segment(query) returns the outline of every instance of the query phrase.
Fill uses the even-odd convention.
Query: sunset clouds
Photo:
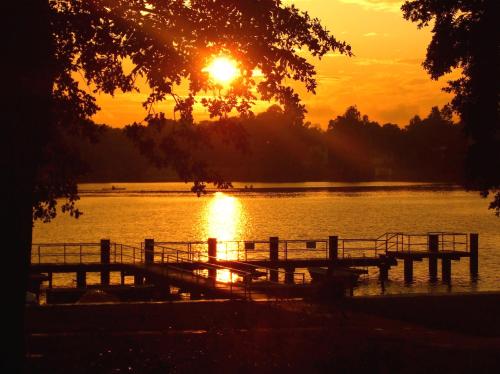
[[[404,3],[404,1],[398,0],[339,0],[339,2],[350,4],[354,4],[362,7],[365,9],[369,10],[382,11],[399,12],[402,4]]]

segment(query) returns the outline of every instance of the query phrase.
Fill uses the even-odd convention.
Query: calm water
[[[266,239],[270,236],[278,236],[283,239],[319,239],[334,235],[346,238],[374,238],[386,232],[397,231],[420,233],[431,231],[475,232],[480,233],[480,280],[476,283],[469,282],[468,259],[452,263],[452,291],[489,290],[500,290],[500,219],[487,209],[488,201],[473,193],[455,190],[435,190],[410,183],[376,183],[298,183],[285,185],[253,183],[253,189],[241,192],[210,193],[199,198],[188,192],[190,186],[180,183],[115,184],[119,189],[112,189],[112,184],[84,184],[80,186],[82,196],[78,206],[85,213],[77,220],[61,214],[49,224],[37,223],[34,229],[34,242],[96,242],[102,238],[108,238],[115,242],[137,245],[146,238],[153,238],[158,241],[184,241],[205,240],[210,236],[221,240]],[[440,284],[430,285],[427,280],[427,261],[415,265],[415,283],[409,287],[402,285],[402,262],[389,273],[391,281],[386,291],[392,293],[448,290],[448,286]],[[377,280],[377,270],[373,269],[362,283],[356,294],[376,294],[381,292]],[[235,184],[235,188],[244,188],[244,184]]]

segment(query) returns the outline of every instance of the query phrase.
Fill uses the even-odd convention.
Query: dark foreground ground
[[[31,308],[27,312],[28,373],[170,373],[199,372],[238,373],[277,372],[402,373],[443,372],[460,373],[500,373],[500,294],[479,294],[473,295],[356,298],[347,302],[321,306],[300,301],[247,303],[232,301],[105,304],[56,306]]]

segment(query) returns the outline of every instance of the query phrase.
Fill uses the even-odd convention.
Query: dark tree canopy
[[[466,164],[466,187],[473,189],[479,189],[485,197],[490,192],[497,190],[496,196],[491,204],[491,208],[496,209],[496,214],[500,215],[500,151],[500,102],[499,98],[500,82],[500,36],[498,0],[407,0],[402,8],[405,18],[417,23],[419,28],[433,24],[433,37],[428,47],[426,59],[423,64],[433,79],[437,79],[456,68],[461,69],[462,74],[459,79],[451,81],[445,90],[454,94],[451,106],[461,117],[469,142]]]
[[[150,121],[148,126],[131,126],[121,129],[100,126],[99,142],[93,143],[82,137],[74,137],[74,142],[89,168],[79,181],[94,182],[125,182],[179,180],[179,176],[167,162],[167,169],[162,160],[169,155],[179,164],[197,162],[212,176],[223,175],[225,179],[251,182],[264,180],[269,182],[392,180],[427,181],[449,183],[463,183],[463,168],[465,149],[465,138],[462,125],[453,122],[449,108],[434,108],[424,117],[415,116],[401,126],[389,123],[381,124],[360,113],[356,107],[349,107],[345,112],[329,122],[329,129],[325,131],[308,123],[297,125],[278,105],[272,105],[264,112],[242,118],[233,117],[226,121],[214,120],[185,125],[171,119],[160,118]],[[195,163],[181,170],[197,170]],[[127,136],[126,132],[140,132],[140,136]],[[148,154],[155,163],[148,161]]]
[[[145,80],[150,88],[149,97],[143,104],[148,111],[148,122],[159,123],[163,118],[161,114],[153,114],[154,104],[171,96],[175,101],[175,111],[179,112],[181,123],[190,123],[194,120],[192,111],[196,95],[203,94],[208,95],[200,101],[208,110],[212,117],[225,118],[233,109],[245,116],[249,115],[254,99],[275,100],[300,121],[305,111],[298,95],[287,82],[300,81],[312,93],[316,87],[314,66],[299,54],[299,50],[306,50],[314,57],[320,57],[333,50],[350,55],[350,48],[346,43],[337,41],[319,22],[292,5],[286,6],[279,0],[222,0],[218,1],[196,0],[50,0],[50,20],[55,53],[53,76],[54,85],[53,96],[56,112],[53,124],[64,132],[69,128],[77,132],[98,109],[94,94],[100,92],[112,94],[119,90],[126,92],[137,90],[137,79]],[[172,165],[185,180],[194,180],[197,185],[203,187],[206,180],[224,186],[222,178],[207,171],[204,162],[190,160],[189,147],[181,151],[174,147],[173,134],[155,144],[164,147],[161,163]],[[219,89],[202,69],[212,57],[221,53],[230,54],[239,64],[241,75],[223,94],[211,95]],[[74,181],[68,186],[66,174],[61,181],[51,192],[41,194],[35,217],[49,218],[55,214],[53,197],[70,190],[70,203],[64,207],[77,214],[73,204],[76,188]],[[174,134],[183,137],[194,136],[190,143],[196,142],[196,135],[181,129]],[[94,90],[90,93],[78,84],[79,76]],[[257,81],[253,76],[254,68],[263,72],[263,78]],[[146,150],[154,146],[139,138],[140,146]],[[130,133],[140,137],[141,129],[133,128]],[[188,84],[187,93],[179,89],[180,84]],[[50,185],[50,181],[43,179],[43,186]]]

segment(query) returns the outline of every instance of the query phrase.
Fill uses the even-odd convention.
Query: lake
[[[77,220],[61,213],[49,224],[37,222],[34,228],[33,243],[96,242],[105,237],[115,242],[138,245],[146,238],[153,238],[157,241],[196,241],[214,237],[220,240],[266,240],[271,236],[277,236],[281,239],[327,239],[329,235],[337,235],[342,238],[375,238],[387,232],[423,233],[440,231],[453,232],[479,232],[479,281],[472,283],[469,278],[468,259],[452,263],[452,288],[440,283],[430,284],[427,279],[427,261],[415,264],[415,283],[404,287],[402,261],[389,272],[390,281],[385,291],[389,293],[414,292],[493,290],[500,290],[500,219],[487,209],[489,201],[474,193],[432,184],[383,182],[352,183],[312,182],[279,184],[261,183],[234,183],[235,190],[212,192],[199,197],[189,191],[190,186],[183,183],[140,183],[80,184],[81,198],[77,206],[85,213]],[[380,294],[376,267],[361,283],[355,294]]]

